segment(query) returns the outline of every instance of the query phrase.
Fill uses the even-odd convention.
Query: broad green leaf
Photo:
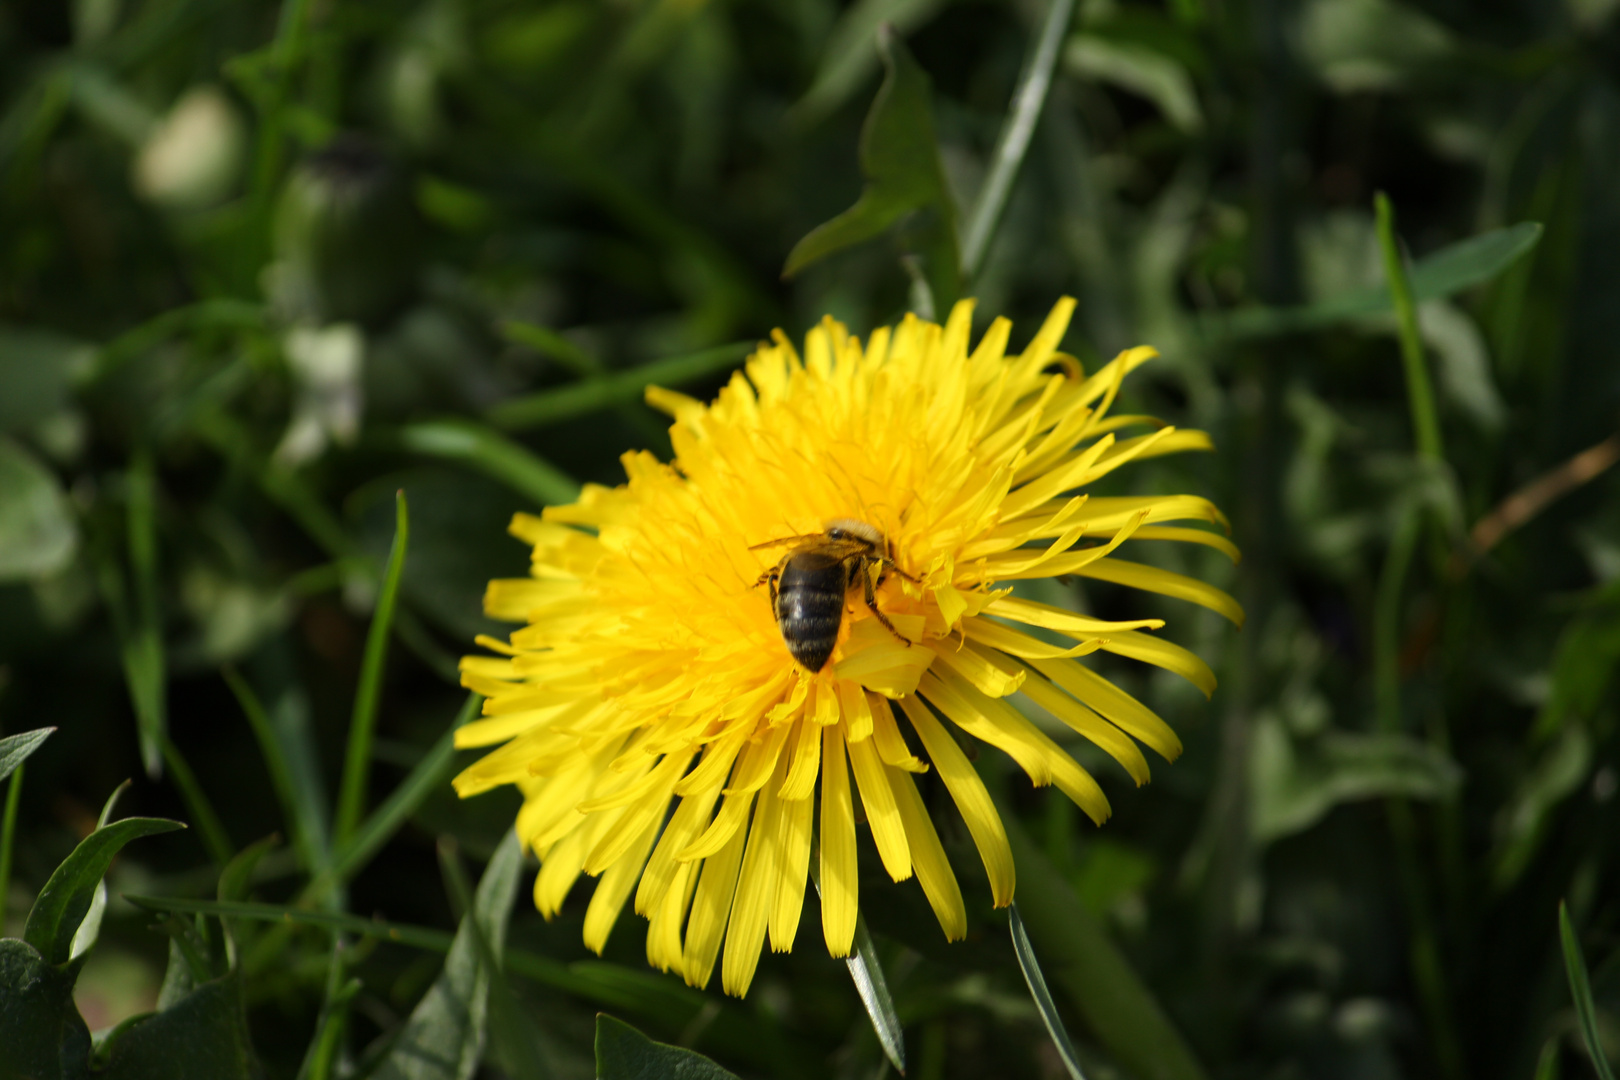
[[[861,168],[866,184],[855,206],[821,225],[799,240],[789,255],[782,276],[791,277],[809,265],[839,251],[877,237],[913,211],[930,210],[933,217],[923,227],[917,247],[926,260],[924,271],[937,311],[947,311],[961,290],[954,207],[944,176],[932,118],[930,79],[891,29],[879,33],[879,48],[888,72],[863,126],[860,147]]]
[[[1579,943],[1568,914],[1566,903],[1561,900],[1559,907],[1559,931],[1565,966],[1584,1044],[1599,1080],[1615,1080],[1600,1033],[1587,969]]]
[[[1016,815],[1004,811],[1001,815],[1019,872],[1018,902],[1021,916],[1033,948],[1047,959],[1044,967],[1084,1019],[1097,1040],[1129,1074],[1159,1080],[1205,1080],[1205,1072],[1152,993],[1108,935],[1104,923],[1085,909],[1063,876],[1025,832]]]
[[[75,934],[91,905],[95,891],[112,859],[123,846],[136,838],[186,828],[182,823],[166,819],[128,818],[97,829],[81,842],[52,875],[36,899],[25,926],[23,938],[53,964],[67,962]]]
[[[1399,733],[1361,734],[1332,730],[1297,746],[1281,720],[1267,713],[1256,720],[1251,755],[1251,825],[1256,843],[1264,844],[1309,828],[1340,803],[1395,795],[1415,799],[1437,799],[1451,794],[1462,780],[1458,766],[1440,751]]]
[[[390,1052],[373,1075],[379,1080],[470,1080],[481,1060],[488,1017],[491,973],[482,956],[478,935],[482,934],[496,955],[501,951],[523,861],[521,845],[514,830],[509,833],[486,868],[468,914],[463,918],[445,960],[443,971],[411,1014]]]
[[[107,1062],[98,1075],[108,1080],[256,1080],[260,1074],[249,1039],[240,976],[234,972],[198,986],[175,1005],[126,1028],[97,1049],[97,1057]]]
[[[0,781],[4,780],[33,753],[34,753],[57,728],[47,727],[20,733],[16,735],[0,738]]]
[[[1018,906],[1016,902],[1009,906],[1009,923],[1015,954],[1037,1009],[1072,1080],[1084,1080],[1077,1054],[1052,998],[1019,912]]]
[[[1447,247],[1411,265],[1409,277],[1415,302],[1421,303],[1451,295],[1494,278],[1536,247],[1544,228],[1537,222],[1523,222],[1510,227],[1490,231]],[[1289,308],[1248,308],[1211,320],[1209,328],[1217,337],[1232,339],[1252,339],[1313,330],[1366,315],[1393,311],[1393,301],[1387,287],[1360,290],[1314,304]]]
[[[699,1053],[651,1040],[634,1028],[605,1014],[598,1014],[595,1047],[598,1080],[736,1080],[736,1076]]]
[[[30,1080],[80,1080],[85,1077],[91,1045],[90,1033],[72,1000],[78,965],[53,965],[30,945],[18,939],[0,938],[0,1078],[7,1080],[18,1077]]]
[[[55,475],[18,443],[0,435],[0,582],[48,575],[64,568],[76,552],[79,538],[74,512]]]

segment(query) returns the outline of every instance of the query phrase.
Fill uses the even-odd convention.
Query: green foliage
[[[1613,374],[1620,272],[1620,95],[1613,0],[1112,2],[421,0],[24,2],[0,11],[0,733],[0,935],[0,1012],[0,1077],[247,1077],[628,1075],[871,1076],[901,1054],[912,1078],[1052,1075],[1051,1032],[1073,1034],[1065,1064],[1095,1077],[1571,1077],[1598,1070],[1619,1009],[1620,852],[1612,822],[1620,787],[1620,387]],[[503,633],[478,606],[485,581],[527,572],[507,522],[621,478],[625,450],[668,452],[667,419],[645,403],[649,383],[705,399],[774,327],[794,338],[829,311],[856,332],[975,295],[975,331],[1006,314],[1018,349],[1060,294],[1080,300],[1063,351],[1088,370],[1140,342],[1164,354],[1124,384],[1119,409],[1210,432],[1217,453],[1140,460],[1097,495],[1193,491],[1220,504],[1243,561],[1147,540],[1038,599],[1105,617],[1158,617],[1219,679],[1210,701],[1118,654],[1096,663],[1174,725],[1186,749],[1143,789],[1029,701],[1019,705],[1096,774],[1115,810],[1101,834],[976,746],[1016,847],[1022,936],[1008,943],[962,826],[927,776],[920,783],[967,896],[969,940],[946,946],[917,888],[863,862],[858,980],[821,949],[813,900],[792,954],[766,956],[744,1003],[646,966],[643,919],[626,910],[600,958],[579,944],[588,882],[549,924],[531,910],[505,795],[457,802],[447,782],[469,759],[450,731],[480,715],[456,668],[477,633]],[[133,819],[95,811],[124,775]],[[1228,588],[1243,611],[1188,589],[1187,577]]]
[[[598,1014],[595,1045],[597,1076],[603,1080],[651,1080],[656,1077],[674,1080],[727,1080],[736,1076],[700,1054],[649,1039],[632,1027],[605,1014]]]

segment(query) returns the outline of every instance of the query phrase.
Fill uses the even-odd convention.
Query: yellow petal
[[[649,915],[671,887],[684,866],[692,865],[680,861],[679,854],[708,824],[713,807],[719,796],[718,788],[711,788],[683,799],[670,819],[642,875],[635,901],[635,909],[640,914]]]
[[[844,752],[844,734],[838,727],[823,728],[822,791],[820,831],[820,888],[824,935],[830,955],[835,957],[848,956],[851,950],[858,912],[858,876],[852,803]]]
[[[781,786],[780,797],[785,800],[794,801],[806,799],[813,795],[820,759],[821,738],[820,733],[822,729],[808,718],[803,718],[794,726],[792,764]]]
[[[1104,678],[1073,660],[1032,660],[1031,664],[1040,672],[1084,703],[1172,762],[1181,753],[1182,745],[1174,731],[1151,710]]]
[[[1094,638],[1067,649],[1055,646],[986,618],[974,618],[963,623],[963,632],[969,640],[982,644],[1006,655],[1028,658],[1053,658],[1085,655],[1100,649],[1102,638]]]
[[[962,940],[966,936],[967,924],[965,909],[959,886],[936,832],[909,773],[887,765],[885,769],[907,837],[908,845],[916,875],[948,941]]]
[[[1179,645],[1133,631],[1112,633],[1103,641],[1102,649],[1145,662],[1173,672],[1189,680],[1209,699],[1217,685],[1214,673],[1202,659]]]
[[[841,709],[846,725],[848,741],[852,743],[868,738],[872,732],[872,712],[865,693],[858,683],[848,680],[839,680],[838,684]]]
[[[982,652],[966,642],[959,641],[957,648],[944,647],[939,654],[942,665],[935,665],[935,671],[944,666],[955,672],[981,692],[992,698],[1005,697],[1017,691],[1025,677],[1023,670],[1009,661],[995,659],[993,654]]]
[[[1197,579],[1153,566],[1108,557],[1074,571],[1080,576],[1107,581],[1196,603],[1222,615],[1239,627],[1243,625],[1244,613],[1237,601],[1228,594]]]
[[[1241,554],[1236,545],[1222,535],[1205,530],[1170,526],[1145,526],[1136,531],[1134,539],[1141,540],[1162,540],[1200,544],[1214,548],[1236,563],[1241,562]]]
[[[1147,763],[1133,740],[1117,727],[1071,697],[1041,675],[1033,673],[1020,689],[1028,698],[1108,753],[1126,769],[1138,786],[1149,782],[1150,773]]]
[[[722,986],[726,993],[740,997],[746,993],[758,964],[780,874],[781,802],[775,792],[785,774],[785,763],[779,762],[770,780],[764,786],[759,796],[731,909],[722,962]]]
[[[894,881],[902,881],[912,875],[911,859],[904,829],[884,768],[871,739],[848,745],[848,753],[860,794],[863,810],[884,867]]]
[[[650,916],[646,945],[649,964],[665,972],[683,965],[683,950],[681,933],[696,885],[701,863],[677,864],[676,875],[652,911],[644,911],[638,906],[638,913]]]
[[[1002,823],[983,783],[958,745],[923,704],[912,696],[899,702],[923,742],[932,763],[945,783],[965,822],[983,860],[992,890],[994,905],[1002,908],[1011,902],[1016,880],[1016,872]]]
[[[583,939],[585,946],[598,954],[604,949],[619,914],[646,861],[650,849],[657,835],[660,820],[653,820],[647,824],[624,855],[603,873],[588,906],[583,926]]]
[[[1163,620],[1150,619],[1111,621],[1092,618],[1049,605],[1010,596],[998,599],[986,608],[985,614],[1070,634],[1105,635],[1115,631],[1163,627]]]
[[[781,815],[782,831],[779,881],[769,923],[770,938],[773,951],[781,952],[791,950],[803,910],[813,825],[814,798],[804,798],[793,801],[783,801]]]
[[[888,701],[877,695],[867,695],[874,726],[873,739],[881,759],[887,764],[914,773],[926,773],[929,766],[911,752],[895,721]]]
[[[733,829],[730,837],[715,855],[704,860],[686,931],[682,960],[683,974],[688,984],[701,989],[707,985],[722,943],[743,854],[746,830]],[[752,801],[753,795],[740,796]]]

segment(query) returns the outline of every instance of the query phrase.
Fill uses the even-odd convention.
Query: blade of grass
[[[1069,1037],[1050,993],[1019,913],[1018,906],[1016,901],[1009,906],[1009,925],[1015,953],[1034,1002],[1064,1064],[1073,1080],[1084,1080],[1076,1051]]]
[[[316,1035],[312,1041],[297,1075],[297,1080],[328,1080],[335,1075],[335,1067],[346,1025],[350,1003],[364,985],[360,979],[352,978],[322,1007]]]
[[[1417,319],[1416,309],[1411,282],[1406,270],[1395,231],[1394,212],[1391,202],[1382,191],[1375,195],[1377,231],[1396,317],[1414,430],[1419,454],[1436,461],[1444,459],[1440,426]]]
[[[1038,942],[1056,981],[1104,1048],[1132,1075],[1159,1077],[1163,1080],[1205,1080],[1206,1074],[1150,989],[1145,985],[1099,921],[1083,907],[1071,886],[1024,831],[1017,816],[1006,810],[1001,815],[1019,872],[1020,912],[1033,942]]]
[[[133,455],[126,473],[127,497],[126,520],[128,553],[133,574],[134,619],[123,645],[123,662],[136,715],[143,765],[148,776],[154,780],[161,776],[164,739],[166,735],[166,670],[157,579],[157,552],[154,468],[149,451],[140,447]]]
[[[165,732],[162,736],[161,747],[164,761],[170,772],[170,778],[178,789],[197,827],[198,836],[209,856],[218,866],[223,867],[231,861],[236,850],[223,823],[197,779],[195,774],[171,738]]]
[[[1615,1080],[1600,1036],[1587,968],[1564,901],[1559,904],[1559,930],[1565,966],[1583,1039],[1594,1069],[1600,1080]]]
[[[905,1052],[903,1031],[870,934],[863,919],[858,917],[854,942],[855,950],[846,960],[849,971],[887,1058],[901,1076],[905,1074]]]
[[[567,504],[579,497],[580,485],[565,473],[533,452],[481,424],[464,420],[450,419],[412,424],[399,430],[399,439],[404,448],[413,452],[470,465],[541,505]]]
[[[734,366],[755,348],[753,342],[735,342],[730,344],[664,360],[588,382],[537,393],[502,403],[489,410],[485,418],[496,427],[508,430],[531,428],[588,414],[615,404],[639,400],[649,385],[675,385],[704,377]]]
[[[971,283],[976,277],[1001,216],[1026,153],[1046,98],[1059,50],[1072,17],[1074,0],[1051,0],[1035,49],[1025,67],[992,156],[991,168],[965,227],[962,252],[963,278]]]
[[[348,744],[333,830],[334,839],[340,846],[348,841],[359,821],[365,802],[372,741],[390,630],[398,595],[409,535],[408,510],[404,492],[396,494],[396,530],[366,643],[350,724]]]
[[[349,880],[367,864],[431,793],[445,783],[454,760],[454,732],[477,715],[483,699],[478,693],[471,693],[453,722],[452,729],[445,733],[348,840],[339,847],[328,870],[309,885],[300,896],[301,901],[315,898],[332,885]]]
[[[888,1060],[902,1077],[906,1072],[903,1029],[894,1006],[874,944],[864,919],[858,913],[853,952],[846,959],[846,964],[869,1019]],[[820,897],[821,889],[817,867],[820,859],[812,859],[810,866],[811,879]]]
[[[0,937],[5,936],[6,903],[9,889],[14,840],[25,767],[20,763],[12,771],[9,780],[3,815],[0,819]]]
[[[516,320],[509,320],[502,323],[500,328],[503,335],[509,340],[526,346],[565,365],[576,374],[587,378],[601,375],[603,371],[601,362],[561,334],[549,328]]]
[[[300,798],[286,754],[270,718],[253,689],[233,667],[222,669],[222,676],[232,691],[250,724],[282,809],[294,849],[298,852],[306,872],[313,874],[327,861],[323,846],[316,838],[325,834],[319,820],[319,809],[309,800]]]
[[[224,917],[312,926],[384,940],[430,951],[443,952],[449,949],[453,936],[447,932],[430,928],[366,918],[341,912],[292,908],[279,905],[242,901],[212,901],[126,895],[125,899],[136,906],[155,912],[197,913]]]

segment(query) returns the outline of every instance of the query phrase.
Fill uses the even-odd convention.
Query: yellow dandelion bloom
[[[1089,497],[1077,491],[1132,460],[1210,446],[1207,435],[1108,412],[1125,374],[1157,354],[1131,348],[1088,378],[1057,349],[1075,304],[1063,299],[1021,355],[1006,355],[1011,323],[999,318],[970,350],[971,302],[958,303],[943,327],[911,317],[862,343],[829,317],[807,335],[803,357],[778,330],[709,405],[667,390],[650,389],[647,400],[674,416],[672,464],[644,452],[625,454],[626,485],[588,486],[576,503],[516,517],[511,532],[533,548],[531,577],[491,582],[485,603],[490,616],[527,624],[463,663],[464,685],[486,696],[483,717],[457,731],[458,747],[499,746],[455,779],[462,797],[512,783],[525,795],[515,828],[541,861],[533,900],[550,918],[582,873],[599,877],[583,923],[585,944],[600,952],[626,900],[649,920],[648,961],[706,986],[719,959],[725,992],[745,994],[765,941],[785,952],[797,937],[812,852],[818,858],[823,937],[832,956],[849,954],[857,919],[856,795],[883,866],[896,882],[915,875],[948,940],[963,938],[968,924],[959,886],[912,777],[934,769],[960,811],[985,865],[997,907],[1012,901],[1016,871],[995,805],[946,724],[1007,752],[1037,785],[1054,784],[1100,824],[1110,807],[1093,776],[1007,700],[1018,691],[1119,761],[1139,785],[1149,774],[1139,743],[1172,760],[1182,747],[1166,722],[1080,661],[1098,649],[1161,666],[1212,692],[1215,677],[1196,655],[1150,634],[1162,620],[1106,621],[1012,595],[1014,581],[1073,574],[1191,600],[1240,620],[1232,598],[1200,581],[1114,554],[1128,540],[1198,542],[1237,555],[1222,534],[1162,522],[1225,519],[1201,496]]]

